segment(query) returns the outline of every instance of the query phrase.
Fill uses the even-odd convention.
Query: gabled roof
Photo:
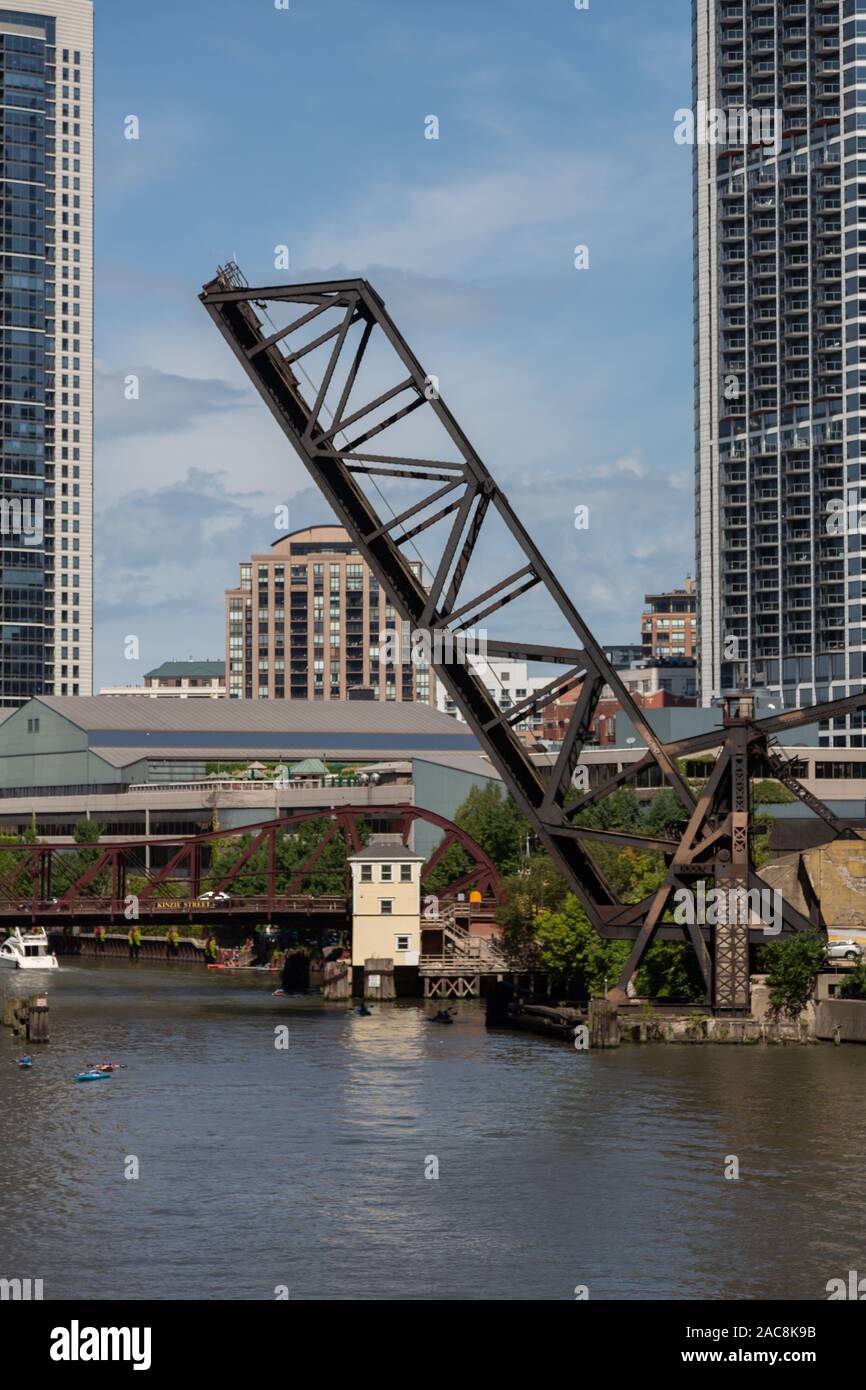
[[[328,770],[327,766],[320,758],[305,758],[300,762],[291,766],[289,770],[290,776],[294,777],[306,775],[322,776],[327,774]]]
[[[418,755],[479,751],[478,743],[467,726],[424,704],[407,702],[349,701],[155,700],[147,696],[111,697],[70,697],[42,696],[25,706],[30,714],[49,709],[84,734],[89,751],[117,768],[145,759],[202,762],[238,762],[256,758],[291,763],[310,758],[347,762],[406,760]]]
[[[293,734],[331,734],[342,732],[365,734],[438,735],[446,740],[441,747],[457,750],[477,750],[478,745],[468,726],[422,703],[390,701],[278,700],[157,700],[144,695],[119,698],[104,696],[76,697],[40,696],[36,700],[88,733],[141,732],[156,742],[159,734],[187,733],[273,734],[290,746]]]
[[[347,856],[348,862],[391,860],[398,861],[424,862],[426,856],[410,849],[403,842],[399,834],[380,833],[371,837],[367,845]]]

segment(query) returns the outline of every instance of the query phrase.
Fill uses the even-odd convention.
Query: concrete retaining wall
[[[856,1000],[825,1000],[818,1003],[816,1010],[816,1034],[819,1039],[833,1041],[866,1043],[866,1001]]]

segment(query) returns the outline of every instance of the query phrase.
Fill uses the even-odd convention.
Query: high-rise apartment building
[[[859,690],[866,651],[866,594],[861,529],[866,492],[866,0],[693,0],[696,431],[697,534],[702,702],[743,681],[766,685],[786,708]],[[863,742],[859,715],[829,732],[834,742]]]
[[[2,408],[0,486],[0,706],[14,706],[38,694],[90,695],[92,686],[92,655],[93,57],[93,14],[91,0],[28,0],[24,5],[0,8],[0,145],[3,215],[0,227]]]
[[[230,698],[262,699],[345,700],[364,691],[376,699],[430,703],[434,679],[423,651],[415,661],[403,625],[345,529],[335,524],[302,529],[276,541],[268,554],[256,554],[240,566],[240,587],[226,592],[226,629],[228,693]],[[410,562],[420,577],[421,562]]]

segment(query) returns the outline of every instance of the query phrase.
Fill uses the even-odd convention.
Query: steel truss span
[[[197,835],[86,845],[42,842],[3,845],[4,872],[0,876],[0,918],[27,916],[47,925],[87,915],[124,921],[131,892],[136,900],[134,920],[164,920],[176,916],[199,920],[206,909],[219,917],[253,916],[268,919],[315,911],[345,911],[351,895],[347,863],[345,897],[316,898],[309,893],[308,882],[328,846],[342,838],[346,856],[361,848],[360,824],[367,820],[385,821],[407,846],[417,821],[441,830],[443,836],[421,870],[422,892],[428,892],[428,882],[451,848],[461,848],[468,862],[463,873],[434,891],[443,900],[474,889],[496,904],[503,898],[497,867],[471,835],[448,819],[424,808],[406,805],[343,806],[330,810],[310,810],[251,825],[244,825]],[[279,883],[278,843],[308,822],[327,822],[327,828],[311,852]],[[247,844],[219,878],[208,868],[211,851],[246,840]],[[247,880],[258,856],[264,864],[265,892],[251,897]],[[155,850],[168,858],[158,869],[147,866]],[[201,899],[204,884],[210,894],[227,894],[227,901]]]
[[[725,884],[761,886],[750,856],[749,783],[780,761],[767,742],[772,734],[866,707],[866,694],[758,720],[746,695],[730,704],[717,733],[664,744],[609,663],[567,592],[442,398],[438,377],[425,371],[372,286],[363,279],[251,288],[232,264],[205,285],[200,299],[341,523],[345,526],[402,620],[430,636],[433,668],[601,935],[635,940],[617,992],[619,999],[656,935],[692,940],[706,984],[708,998],[721,1013],[748,1009],[748,943],[765,939],[745,911],[712,928],[670,921],[671,895],[700,876]],[[668,838],[588,830],[574,823],[576,814],[655,766],[681,803],[684,825]],[[459,650],[460,637],[511,605],[508,628],[526,635],[486,642],[488,655],[561,668],[544,687],[503,711],[469,663],[436,660],[438,635],[442,650]],[[609,688],[647,747],[646,756],[600,787],[572,801],[570,788],[604,687]],[[640,904],[619,903],[589,850],[598,842],[660,851],[668,869],[660,890]],[[516,724],[580,687],[553,766],[540,766],[515,731]],[[677,759],[716,748],[721,753],[699,802],[681,772]],[[540,644],[537,600],[543,596],[567,645]],[[785,783],[840,834],[832,814],[783,768]],[[415,574],[406,557],[424,537],[429,587]],[[786,932],[813,924],[786,902],[782,914]]]

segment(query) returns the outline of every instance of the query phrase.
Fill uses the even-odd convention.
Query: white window
[[[400,865],[400,881],[404,883],[408,883],[412,882],[412,864],[405,863]]]
[[[362,864],[361,869],[360,878],[362,882],[373,882],[373,870],[371,864]]]
[[[380,915],[393,915],[394,898],[379,898],[379,911]]]
[[[393,866],[390,864],[381,864],[381,882],[391,882],[393,874],[392,875]]]
[[[402,952],[408,952],[410,949],[410,937],[407,935],[397,935],[395,938],[395,951],[399,953]]]

